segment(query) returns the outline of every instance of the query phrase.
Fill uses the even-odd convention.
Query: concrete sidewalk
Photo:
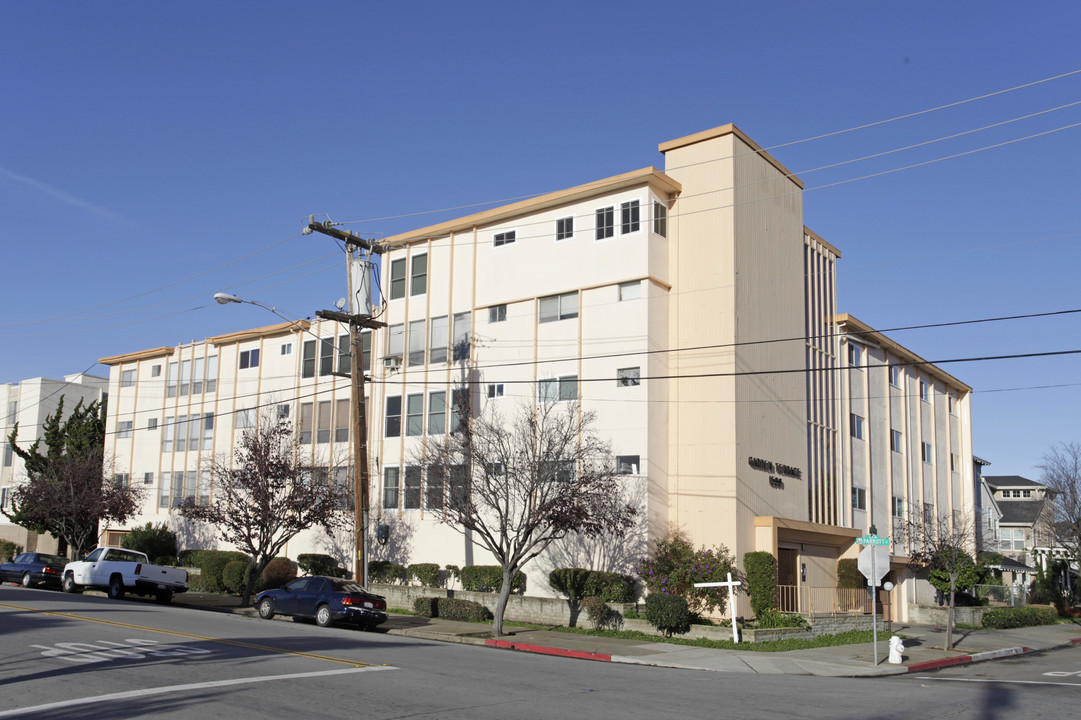
[[[887,664],[889,633],[879,633],[877,666],[872,643],[780,652],[712,649],[666,643],[580,635],[553,630],[505,627],[506,636],[492,639],[487,625],[394,614],[376,632],[447,642],[454,642],[598,661],[712,671],[845,677],[894,675],[980,661],[1081,644],[1081,624],[1064,624],[1007,630],[954,630],[954,651],[944,651],[945,630],[936,627],[894,624],[894,632],[905,637],[902,665]],[[254,608],[241,608],[238,597],[186,592],[175,597],[174,605],[257,617]]]

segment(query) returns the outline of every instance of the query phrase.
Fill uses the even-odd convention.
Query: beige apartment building
[[[621,542],[565,542],[527,566],[530,594],[549,594],[546,575],[552,567],[583,566],[627,572],[657,537],[679,529],[697,545],[725,545],[740,562],[745,551],[767,550],[779,559],[779,579],[796,609],[828,611],[838,558],[855,556],[857,539],[875,525],[880,535],[890,535],[894,514],[905,510],[973,513],[969,387],[836,308],[836,268],[841,252],[803,225],[802,182],[736,127],[728,125],[661,144],[665,170],[649,167],[391,237],[384,242],[379,320],[388,326],[367,337],[362,363],[369,371],[369,451],[373,521],[390,527],[390,540],[378,556],[404,563],[481,564],[492,562],[470,539],[439,522],[440,486],[429,486],[418,453],[424,437],[454,429],[453,392],[466,380],[477,412],[511,413],[524,404],[576,401],[597,416],[596,430],[610,441],[629,495],[642,509],[643,524]],[[331,374],[350,361],[344,328],[335,322],[280,324],[184,345],[104,358],[111,369],[110,429],[116,468],[151,487],[155,499],[136,522],[171,520],[175,499],[213,494],[213,479],[199,474],[203,457],[231,449],[238,433],[270,408],[294,418],[304,443],[333,470],[349,452],[349,380]],[[331,552],[352,563],[352,540],[312,533],[292,543],[286,553]],[[908,576],[903,548],[897,548],[893,613],[903,618]]]

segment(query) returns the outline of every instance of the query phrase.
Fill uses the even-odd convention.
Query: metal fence
[[[1027,594],[1025,588],[1019,585],[975,585],[968,592],[981,600],[987,599],[990,606],[1024,607],[1027,603]]]
[[[799,613],[810,616],[821,615],[856,614],[870,613],[870,595],[865,588],[840,588],[780,585],[777,588],[777,602],[778,610],[790,613]]]

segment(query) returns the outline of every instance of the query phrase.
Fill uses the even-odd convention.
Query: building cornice
[[[301,321],[281,323],[207,338],[206,342],[218,346],[237,343],[254,339],[280,335],[298,331],[308,331],[310,327],[310,322],[306,320]]]
[[[159,347],[156,348],[101,358],[98,361],[99,364],[110,366],[129,362],[158,357],[166,357],[172,355],[176,349],[172,347]]]
[[[658,147],[660,152],[665,153],[672,150],[726,135],[733,135],[749,147],[757,154],[772,165],[788,179],[801,189],[805,186],[801,180],[761,147],[747,135],[733,124],[729,123],[721,126],[662,143]]]

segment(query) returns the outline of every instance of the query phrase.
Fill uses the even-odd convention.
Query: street
[[[662,716],[786,718],[945,717],[1067,717],[1074,712],[1081,687],[1045,692],[1015,686],[937,681],[817,678],[804,676],[731,674],[582,661],[359,631],[348,627],[325,628],[279,620],[270,621],[143,602],[2,586],[0,590],[0,716],[57,719],[93,716],[188,718],[344,717],[543,718],[582,716],[655,719]]]
[[[1030,694],[1045,698],[1052,696],[1081,700],[1081,647],[1068,647],[1049,651],[1001,659],[964,666],[944,668],[936,671],[897,676],[899,681],[919,683],[923,687],[945,687],[962,685],[992,687],[997,692],[1009,691],[1011,695]]]

